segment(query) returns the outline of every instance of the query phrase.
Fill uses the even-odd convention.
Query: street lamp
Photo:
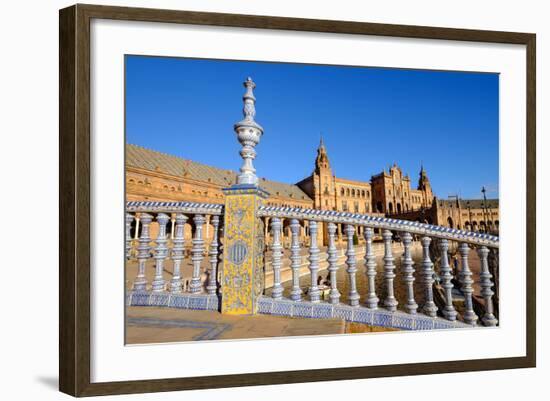
[[[468,211],[469,219],[470,232],[471,231],[473,231],[473,226],[472,219],[471,208],[470,201],[467,201],[466,203]]]
[[[484,201],[482,205],[483,209],[484,216],[485,230],[486,234],[488,232],[487,209],[487,203],[486,192],[486,188],[483,186],[481,190],[481,193],[482,191]]]

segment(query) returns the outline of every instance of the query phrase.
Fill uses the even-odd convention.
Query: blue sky
[[[256,119],[264,128],[264,134],[257,149],[256,167],[258,176],[293,184],[312,173],[320,135],[324,138],[333,171],[338,177],[366,181],[395,162],[409,175],[416,187],[421,161],[427,171],[436,195],[441,198],[457,193],[464,198],[479,198],[481,186],[488,187],[488,197],[498,197],[498,109],[499,83],[497,74],[312,65],[132,56],[126,56],[126,142],[223,168],[237,170],[240,166],[239,145],[232,126],[242,118],[243,80],[250,75],[256,83]]]

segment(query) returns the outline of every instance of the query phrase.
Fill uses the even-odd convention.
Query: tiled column
[[[224,244],[223,249],[224,264],[221,283],[221,293],[222,297],[221,308],[222,313],[238,315],[249,314],[256,314],[258,309],[258,300],[263,291],[264,285],[264,277],[263,272],[265,240],[264,235],[264,225],[262,219],[257,216],[257,211],[269,194],[254,185],[236,185],[224,190],[225,198]]]

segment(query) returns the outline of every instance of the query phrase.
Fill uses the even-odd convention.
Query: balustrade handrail
[[[413,234],[456,241],[477,245],[486,246],[493,248],[499,248],[499,237],[492,235],[427,224],[413,221],[395,219],[348,212],[342,212],[326,210],[310,209],[286,207],[260,206],[258,212],[258,217],[269,217],[286,218],[324,222],[340,223],[405,232]]]
[[[222,215],[224,206],[223,204],[204,203],[192,202],[172,202],[150,201],[130,201],[126,203],[126,212],[153,212],[176,213],[204,214],[211,215]]]

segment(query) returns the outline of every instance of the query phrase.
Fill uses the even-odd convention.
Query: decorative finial
[[[258,185],[258,178],[255,173],[256,171],[253,166],[253,161],[256,155],[254,147],[259,143],[260,138],[263,134],[263,128],[254,120],[256,112],[255,107],[256,100],[253,91],[256,86],[251,77],[248,77],[243,84],[246,89],[243,99],[243,113],[244,119],[234,125],[234,129],[237,134],[237,137],[242,147],[240,154],[243,159],[243,163],[240,169],[240,173],[237,178],[237,184],[254,185]]]

